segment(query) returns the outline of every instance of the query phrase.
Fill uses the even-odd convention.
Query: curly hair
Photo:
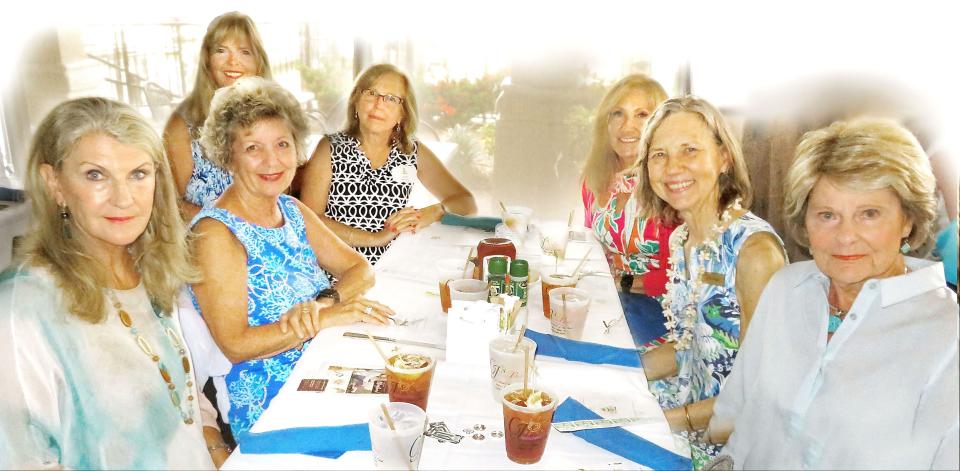
[[[149,122],[128,105],[103,98],[91,97],[72,100],[59,104],[41,121],[32,141],[27,167],[26,191],[30,196],[32,215],[32,227],[22,248],[28,264],[48,268],[63,291],[65,306],[74,316],[92,323],[101,322],[106,316],[104,296],[95,296],[107,285],[105,267],[86,252],[79,239],[62,237],[62,222],[58,214],[57,204],[44,181],[40,170],[42,165],[50,165],[57,173],[82,137],[97,133],[111,137],[123,144],[141,149],[149,155],[154,165],[156,182],[151,214],[145,230],[129,247],[137,269],[152,303],[166,313],[170,313],[182,284],[196,279],[196,272],[189,262],[188,237],[178,209],[176,189],[160,138]]]
[[[791,234],[800,245],[809,248],[809,239],[805,224],[807,208],[811,191],[820,178],[826,177],[843,186],[860,190],[875,190],[889,188],[896,194],[906,215],[914,224],[906,241],[913,247],[922,246],[931,236],[937,213],[936,184],[927,156],[913,134],[893,120],[864,117],[849,121],[837,121],[827,127],[805,133],[796,150],[795,159],[788,172],[786,182],[784,208],[786,222]]]
[[[281,119],[288,125],[296,146],[298,166],[307,162],[306,141],[309,131],[307,118],[295,97],[276,82],[259,77],[243,77],[230,86],[217,91],[212,101],[210,111],[201,132],[201,144],[208,159],[219,167],[228,169],[232,161],[232,146],[238,130],[247,129],[262,120],[276,118]]]
[[[728,206],[739,198],[744,208],[749,208],[752,203],[752,189],[745,160],[738,140],[720,112],[706,100],[692,96],[684,96],[666,100],[660,105],[649,119],[640,140],[637,162],[632,170],[640,176],[640,183],[635,191],[639,207],[646,217],[674,223],[681,222],[677,211],[655,194],[651,185],[647,168],[648,162],[647,158],[653,136],[666,117],[674,113],[688,112],[699,116],[714,136],[716,142],[729,156],[732,164],[729,172],[720,174],[718,211]]]
[[[213,50],[221,43],[227,39],[245,38],[250,45],[253,56],[257,64],[257,76],[272,79],[270,64],[259,33],[255,24],[249,16],[239,12],[229,12],[215,18],[208,26],[202,42],[194,87],[178,108],[177,111],[189,125],[192,138],[199,138],[200,127],[205,121],[209,111],[211,100],[217,88],[210,67],[210,57]]]
[[[385,75],[390,74],[396,75],[404,82],[404,95],[402,103],[403,113],[400,124],[400,132],[394,134],[394,139],[399,148],[405,153],[413,152],[413,145],[419,120],[417,102],[411,82],[407,76],[396,67],[390,64],[376,64],[365,70],[357,79],[348,99],[345,128],[344,133],[359,139],[360,135],[360,126],[356,108],[356,104],[360,99],[363,91],[371,87],[376,80]]]

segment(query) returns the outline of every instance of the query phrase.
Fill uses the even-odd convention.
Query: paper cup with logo
[[[549,293],[556,288],[563,287],[574,287],[577,283],[577,279],[571,275],[556,273],[545,273],[541,275],[541,296],[543,308],[543,313],[546,318],[550,318],[551,314],[551,310]]]
[[[552,289],[549,294],[549,301],[551,308],[551,329],[553,333],[567,338],[577,340],[581,339],[591,300],[590,294],[581,289],[566,287]]]
[[[414,470],[418,468],[422,450],[424,435],[427,425],[427,416],[423,409],[413,404],[398,402],[389,402],[386,407],[394,426],[392,431],[379,404],[369,412],[369,430],[374,464],[377,469],[405,470]]]
[[[502,389],[509,384],[523,381],[524,365],[525,360],[528,373],[533,376],[533,363],[537,345],[531,338],[523,337],[518,344],[516,334],[500,335],[489,342],[490,373],[493,396],[496,401],[500,401]]]

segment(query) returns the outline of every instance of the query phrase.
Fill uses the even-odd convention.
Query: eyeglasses
[[[390,94],[381,94],[374,90],[370,89],[364,89],[361,93],[362,97],[369,100],[374,101],[378,99],[382,99],[386,104],[395,105],[401,105],[403,102],[403,98]]]

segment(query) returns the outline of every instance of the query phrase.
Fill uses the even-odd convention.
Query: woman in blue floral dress
[[[302,346],[322,328],[357,322],[384,324],[392,313],[389,308],[359,296],[373,285],[373,270],[363,257],[337,238],[316,216],[297,200],[282,193],[292,181],[297,164],[305,160],[306,119],[294,96],[275,83],[258,77],[246,77],[216,93],[200,139],[210,160],[233,173],[234,181],[214,205],[203,208],[194,219],[196,261],[204,278],[190,287],[195,303],[218,346],[234,365],[225,378],[230,402],[229,423],[239,442],[273,399],[300,357]],[[339,284],[333,289],[323,269],[337,277]]]
[[[706,101],[691,96],[666,100],[650,119],[641,139],[636,172],[642,178],[636,190],[637,206],[643,210],[643,216],[680,224],[670,238],[666,291],[662,303],[668,342],[643,354],[644,367],[651,389],[663,408],[671,429],[688,439],[695,468],[700,467],[717,450],[705,440],[703,432],[712,414],[713,402],[733,364],[754,308],[767,281],[786,262],[782,242],[769,224],[743,208],[751,202],[751,191],[747,170],[739,145],[719,112]]]

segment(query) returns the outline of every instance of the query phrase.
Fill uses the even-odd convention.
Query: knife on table
[[[412,340],[398,339],[373,335],[372,337],[376,340],[380,341],[424,347],[441,350],[445,350],[445,346],[431,343]],[[353,338],[367,339],[367,335],[362,333],[350,332],[344,332],[342,336]]]

